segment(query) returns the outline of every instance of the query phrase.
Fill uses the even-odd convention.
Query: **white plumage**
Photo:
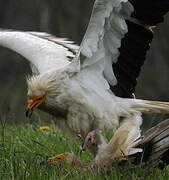
[[[116,85],[117,81],[112,69],[112,64],[117,61],[119,54],[119,48],[121,44],[121,40],[127,31],[127,26],[124,18],[128,18],[133,10],[132,5],[126,0],[96,0],[88,27],[85,35],[82,41],[80,48],[68,40],[56,38],[46,33],[13,31],[5,30],[0,30],[0,44],[3,46],[13,50],[20,54],[30,61],[34,75],[27,79],[28,85],[28,93],[29,101],[28,109],[33,110],[37,107],[55,116],[61,117],[61,121],[73,134],[81,134],[84,140],[88,133],[94,129],[100,130],[107,129],[115,130],[119,127],[109,144],[103,148],[101,145],[103,142],[101,135],[100,138],[99,151],[95,159],[98,164],[102,164],[105,159],[120,157],[123,153],[127,155],[141,151],[133,148],[140,136],[140,126],[142,122],[141,116],[141,112],[169,112],[169,103],[153,102],[134,99],[125,99],[115,96],[110,90],[109,84]]]

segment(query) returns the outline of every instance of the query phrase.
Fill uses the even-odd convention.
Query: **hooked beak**
[[[44,102],[45,98],[45,96],[43,95],[39,95],[41,96],[30,96],[28,97],[28,101],[26,111],[26,117],[31,118],[32,114],[34,109],[38,107],[38,106]]]
[[[34,110],[27,109],[26,112],[26,116],[27,118],[31,118],[33,111]]]

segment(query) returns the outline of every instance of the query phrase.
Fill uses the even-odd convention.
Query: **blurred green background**
[[[0,28],[15,29],[29,31],[44,31],[60,37],[66,37],[74,41],[79,44],[83,36],[87,26],[91,12],[94,0],[61,0],[63,1],[55,0],[31,0],[27,1],[23,0],[0,0]],[[146,61],[139,78],[136,93],[136,97],[145,99],[169,101],[169,28],[169,14],[165,17],[165,22],[158,27],[155,32],[155,37],[151,46],[151,50],[148,52]],[[17,122],[21,121],[26,122],[25,114],[26,98],[26,85],[25,78],[28,73],[30,73],[30,69],[27,61],[15,53],[4,48],[0,48],[0,112],[4,113],[6,111],[10,109],[10,117],[8,121]],[[159,118],[156,115],[151,117],[151,119],[157,118],[156,119],[164,118],[163,116]],[[47,118],[45,115],[43,118]]]

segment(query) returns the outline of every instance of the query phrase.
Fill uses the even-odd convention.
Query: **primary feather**
[[[7,30],[2,30],[0,33],[0,37],[1,45],[8,48],[13,50],[20,54],[30,61],[35,67],[40,74],[41,74],[47,71],[51,71],[54,69],[56,70],[64,67],[69,64],[69,59],[72,59],[75,55],[76,51],[78,50],[78,46],[74,45],[71,41],[68,41],[64,39],[54,37],[54,39],[52,36],[45,33],[30,32],[26,32]]]
[[[111,85],[115,85],[117,82],[112,69],[112,63],[116,62],[119,55],[119,48],[121,44],[121,40],[124,36],[127,31],[127,26],[125,22],[125,18],[129,16],[133,10],[132,5],[128,1],[124,0],[112,0],[114,1],[106,0],[96,0],[94,6],[91,18],[85,35],[82,41],[80,49],[80,54],[83,55],[83,58],[79,58],[81,63],[81,68],[87,67],[97,63],[100,64],[100,60],[101,62],[102,70],[104,73],[106,79]]]

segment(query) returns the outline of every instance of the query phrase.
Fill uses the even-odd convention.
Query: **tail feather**
[[[169,164],[169,119],[166,120],[160,123],[146,132],[144,135],[142,141],[135,147],[140,147],[144,149],[144,150],[143,154],[139,155],[136,155],[137,161],[138,163],[140,159],[151,167],[158,167],[162,168]]]
[[[153,138],[155,142],[156,139],[156,142],[164,138],[165,137],[167,137],[169,132],[168,133],[169,129],[169,119],[166,119],[155,126],[151,128],[144,133],[143,138],[141,142],[141,144],[145,144],[151,141],[152,141]]]
[[[169,102],[152,101],[144,100],[136,99],[131,100],[133,101],[132,106],[131,104],[132,108],[133,108],[141,112],[146,113],[164,113],[169,114]]]

